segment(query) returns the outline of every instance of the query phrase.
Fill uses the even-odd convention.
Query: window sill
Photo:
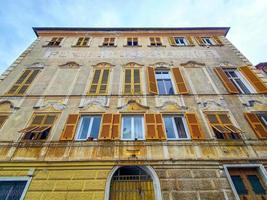
[[[172,47],[194,47],[196,45],[169,45]]]
[[[89,48],[91,46],[81,46],[77,45],[73,45],[70,47],[77,48]]]
[[[106,46],[100,45],[98,46],[102,48],[107,47],[108,48],[117,47],[117,45],[110,46]]]
[[[152,45],[147,45],[147,47],[166,47],[166,45],[160,45],[156,46]]]
[[[131,47],[129,48],[133,47],[131,48],[138,47],[142,47],[142,45],[134,45],[136,46],[128,45],[123,45],[123,47]]]
[[[41,47],[50,48],[59,48],[63,46],[60,45],[56,46],[48,45],[44,45]]]

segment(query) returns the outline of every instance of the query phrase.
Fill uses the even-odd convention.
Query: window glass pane
[[[123,139],[131,139],[131,117],[127,116],[125,116],[122,118],[123,124],[123,129],[122,133],[123,131],[122,135],[123,133]]]
[[[167,94],[174,94],[174,91],[172,85],[171,80],[164,80],[165,85]]]
[[[158,86],[159,94],[166,94],[164,86],[163,80],[158,80],[157,82]]]
[[[134,137],[139,139],[143,139],[143,130],[142,121],[142,117],[138,116],[135,116],[133,117],[134,121]]]
[[[82,116],[81,119],[81,123],[78,136],[78,139],[87,139],[87,135],[89,130],[90,120],[91,122],[91,117],[89,116]]]
[[[267,127],[267,114],[265,113],[259,113],[261,114],[256,114],[261,122],[265,127],[266,129]]]
[[[242,195],[247,194],[247,191],[243,181],[240,176],[231,176],[231,178],[235,187],[236,190],[239,195]]]
[[[20,200],[21,196],[26,185],[27,181],[0,181],[0,199],[7,200]]]
[[[170,139],[175,139],[176,137],[172,121],[172,117],[168,116],[164,116],[165,129],[167,134],[167,138]]]
[[[175,117],[174,119],[176,126],[178,134],[178,137],[181,138],[187,138],[186,132],[185,129],[183,122],[182,117]]]
[[[91,130],[90,131],[90,137],[94,137],[92,138],[97,139],[98,137],[101,120],[101,117],[99,116],[94,116]]]
[[[253,190],[256,194],[266,194],[266,192],[264,188],[260,182],[259,178],[255,175],[248,175],[247,177],[249,181],[251,186],[252,186]]]
[[[243,82],[239,79],[235,79],[236,83],[238,84],[241,89],[243,93],[248,94],[250,94],[250,92]]]

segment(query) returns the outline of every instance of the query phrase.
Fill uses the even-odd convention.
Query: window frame
[[[50,41],[47,41],[49,42],[45,45],[42,46],[45,47],[61,47],[60,43],[61,45],[64,39],[64,37],[52,37]],[[53,41],[54,40],[56,41]],[[58,41],[59,40],[61,41]]]
[[[0,181],[25,181],[27,182],[23,191],[21,195],[20,200],[23,200],[25,197],[30,185],[32,178],[31,176],[11,176],[9,177],[0,177]]]
[[[216,44],[216,43],[213,39],[212,37],[201,37],[201,39],[204,45],[207,46],[215,46]],[[211,42],[209,43],[208,41],[207,43],[207,39]]]
[[[151,43],[147,46],[152,47],[165,47],[165,45],[163,45],[162,38],[161,37],[153,36],[151,37],[149,37],[149,42]],[[153,44],[152,41],[153,39],[155,43],[154,44],[156,45],[151,45]],[[156,41],[158,40],[156,39],[159,39],[160,43]]]
[[[176,92],[176,88],[173,86],[175,86],[172,75],[171,70],[167,69],[155,69],[155,78],[158,91],[158,95],[174,95],[178,92]],[[173,90],[173,94],[167,94],[169,93],[165,94],[160,94],[160,91],[158,85],[158,81],[156,72],[158,71],[164,72],[168,72],[168,73],[170,80]],[[166,93],[166,87],[164,83],[164,89]],[[160,78],[163,80],[165,79]]]
[[[120,139],[124,141],[136,141],[134,140],[141,141],[146,140],[145,133],[146,135],[145,127],[145,123],[144,114],[134,113],[129,113],[125,114],[122,114],[121,117],[121,135]],[[140,116],[141,118],[143,132],[142,134],[142,138],[135,138],[134,135],[134,120],[133,116]],[[122,119],[126,116],[130,116],[131,118],[131,138],[123,138],[123,134],[124,120]]]
[[[179,36],[174,36],[173,39],[174,37],[175,45],[178,46],[188,46],[189,45],[187,39],[185,37]],[[181,39],[182,37],[182,39],[184,43],[185,44],[179,44],[181,43],[178,44],[176,40],[177,38]]]
[[[80,131],[82,123],[82,118],[87,116],[91,116],[95,117],[99,116],[100,118],[100,124],[98,133],[98,137],[97,138],[93,138],[93,141],[95,141],[99,139],[99,135],[101,130],[102,122],[102,114],[97,113],[93,113],[87,114],[88,113],[84,113],[79,115],[79,120],[78,125],[75,132],[75,141],[88,141],[89,137],[90,139],[91,131],[90,133],[93,123],[90,119],[90,122],[88,130],[86,139],[81,139],[77,138],[80,136]]]
[[[72,47],[89,47],[90,45],[91,37],[83,36],[85,37],[79,37],[76,42],[74,46],[73,44]],[[79,39],[82,39],[80,46],[79,44],[78,46]],[[83,44],[86,39],[88,39],[87,43],[85,45]]]
[[[139,41],[138,37],[127,37],[126,40],[127,44],[123,46],[126,47],[141,47],[141,45],[139,45]],[[136,40],[137,44],[135,46],[134,43]],[[130,41],[131,45],[129,45],[129,43]]]
[[[239,196],[232,180],[228,168],[257,168],[258,172],[262,179],[265,183],[266,185],[267,183],[267,174],[266,170],[262,164],[224,164],[223,167],[226,177],[230,185],[236,199],[239,200],[240,200]]]
[[[128,95],[141,95],[143,94],[142,85],[142,69],[139,67],[128,67],[128,66],[123,69],[123,89],[122,87],[123,94]],[[126,93],[125,90],[125,76],[126,70],[131,70],[131,84],[130,82],[131,87],[131,91],[130,93]],[[135,84],[134,81],[134,71],[136,70],[140,71],[139,72],[140,83],[139,84]],[[135,92],[135,85],[140,85],[140,92]]]
[[[266,115],[267,116],[267,112],[253,112],[253,114],[255,114],[263,126],[267,129],[267,118],[265,120],[263,117],[263,119],[259,116],[262,115]]]
[[[99,46],[101,47],[116,47],[116,37],[104,37],[103,40],[102,45]],[[107,40],[107,42],[104,41]],[[110,41],[114,40],[113,41],[113,42]]]
[[[111,70],[110,66],[108,67],[97,67],[93,70],[93,74],[90,85],[88,90],[87,95],[93,96],[97,95],[107,95],[109,91],[109,84],[111,77]],[[105,84],[106,86],[106,91],[105,93],[101,93],[101,94],[99,92],[102,84],[101,84],[103,76],[104,70],[108,70],[109,71],[108,74],[107,83]],[[93,81],[95,74],[96,70],[101,70],[100,72],[99,79],[97,84],[94,84]],[[96,92],[94,93],[90,93],[90,92],[92,85],[97,85],[96,90]]]
[[[239,92],[242,94],[249,94],[257,92],[255,90],[246,79],[238,70],[237,68],[223,68],[223,70],[229,80],[234,84],[237,89],[238,87]],[[246,93],[240,86],[236,81],[236,79],[239,79],[245,86],[247,90],[249,90],[250,93]],[[227,75],[231,73],[228,72],[234,72],[237,77],[230,77]]]
[[[168,113],[162,113],[162,115],[165,131],[164,129],[166,136],[166,140],[172,141],[183,140],[191,140],[191,136],[187,122],[185,117],[184,114],[180,114],[176,115],[178,114]],[[176,138],[168,138],[168,134],[167,134],[165,122],[164,117],[167,116],[172,117],[172,123],[174,130]],[[178,133],[177,127],[174,121],[175,116],[176,117],[181,117],[182,119],[183,124],[187,138],[179,138]]]

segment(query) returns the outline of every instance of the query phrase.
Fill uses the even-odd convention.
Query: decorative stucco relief
[[[258,97],[250,96],[241,96],[243,97],[239,97],[240,101],[241,101],[243,106],[248,110],[255,111],[267,111],[267,105],[266,101],[267,102],[265,97],[261,97],[257,96]]]
[[[207,97],[199,97],[197,104],[199,105],[200,109],[204,110],[208,110],[213,111],[211,110],[218,111],[220,110],[223,111],[227,109],[227,105],[225,101],[222,97],[215,97],[211,98]]]
[[[205,66],[205,63],[201,63],[196,61],[189,60],[191,61],[189,61],[185,63],[181,63],[180,65],[184,67],[196,68],[195,67],[197,68]]]
[[[188,109],[189,108],[185,106],[183,101],[182,101],[181,97],[173,98],[157,97],[155,97],[156,103],[156,104],[155,108],[160,111],[184,111]]]
[[[61,111],[65,109],[67,103],[67,99],[65,98],[41,98],[34,106],[33,108],[38,109],[44,111],[49,111],[53,110],[57,111]]]
[[[83,108],[90,107],[92,105],[97,105],[104,108],[109,108],[109,97],[105,96],[101,96],[103,97],[97,96],[99,97],[83,97],[80,102],[79,107],[79,108]]]
[[[8,102],[13,109],[18,109],[20,108],[22,103],[24,99],[19,97],[5,97],[0,99],[0,104],[3,104]]]
[[[130,100],[125,104],[123,105],[118,107],[117,109],[121,112],[145,112],[150,108],[147,106],[143,105],[139,103],[135,100]]]
[[[42,69],[47,66],[47,65],[41,62],[36,62],[29,65],[25,65],[28,67],[26,68],[33,69]]]
[[[69,61],[71,62],[67,62],[58,66],[61,68],[74,69],[81,67],[79,66],[83,66],[74,61]]]

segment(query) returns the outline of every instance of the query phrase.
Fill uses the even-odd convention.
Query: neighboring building
[[[267,199],[266,189],[267,143],[267,104],[265,95],[267,88],[263,81],[264,76],[225,38],[229,28],[221,27],[205,27],[201,28],[33,28],[38,38],[6,71],[1,77],[0,88],[0,161],[0,197],[7,200],[20,199],[34,200],[57,199],[84,199],[99,200],[132,199],[161,200],[191,199],[204,200],[239,199],[244,200]]]
[[[267,73],[267,62],[261,62],[263,63],[258,63],[255,67],[260,70],[265,71],[263,72]]]

